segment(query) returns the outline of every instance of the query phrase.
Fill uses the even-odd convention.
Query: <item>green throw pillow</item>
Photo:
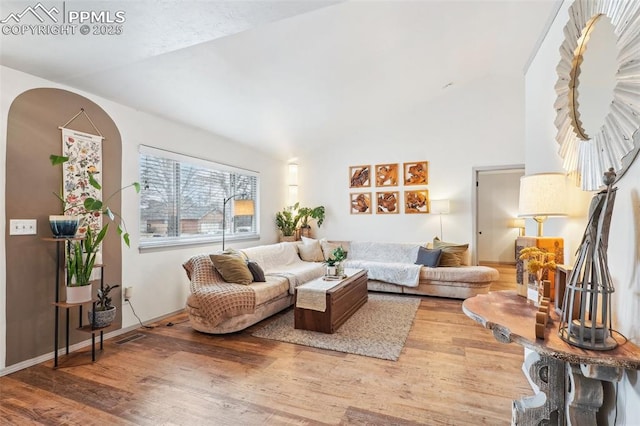
[[[248,285],[253,281],[253,276],[244,259],[235,255],[228,255],[222,254],[218,255],[214,254],[209,256],[210,257],[216,269],[226,282]]]

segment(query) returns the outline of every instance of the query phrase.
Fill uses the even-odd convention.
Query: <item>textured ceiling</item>
[[[83,90],[143,110],[219,134],[282,157],[337,139],[347,127],[380,119],[392,111],[407,111],[442,94],[448,84],[465,85],[489,75],[522,75],[526,64],[558,0],[527,0],[500,1],[462,0],[458,1],[220,1],[108,2],[108,9],[127,11],[122,36],[0,36],[0,60],[3,65]],[[0,11],[1,19],[31,3],[3,1]],[[87,9],[105,9],[106,2],[65,2]]]

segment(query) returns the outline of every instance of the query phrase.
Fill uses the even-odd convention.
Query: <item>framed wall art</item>
[[[428,184],[428,161],[420,161],[418,162],[410,162],[404,163],[404,185],[424,185]]]
[[[379,164],[375,166],[375,179],[377,187],[394,186],[398,186],[398,164]]]
[[[376,212],[379,214],[395,214],[399,213],[400,208],[399,201],[399,191],[392,191],[390,192],[376,192]]]
[[[349,170],[350,188],[371,187],[371,165],[362,165],[360,166],[350,166]]]
[[[405,212],[406,214],[421,213],[429,213],[429,195],[428,190],[423,190],[404,191]]]
[[[371,214],[371,192],[365,193],[350,193],[350,214]]]

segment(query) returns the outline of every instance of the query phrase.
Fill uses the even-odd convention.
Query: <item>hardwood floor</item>
[[[53,369],[51,361],[0,378],[0,424],[110,424],[155,425],[162,424],[203,425],[312,424],[398,425],[430,424],[437,425],[510,425],[512,399],[532,393],[521,370],[523,352],[521,346],[500,344],[490,333],[462,313],[460,300],[423,297],[400,361],[393,362],[256,338],[250,334],[259,324],[243,332],[222,336],[212,336],[192,331],[184,313],[155,324],[155,328],[138,330],[105,342],[105,349],[98,361],[92,364],[88,352],[73,357],[74,367]],[[499,268],[502,277],[494,289],[514,288],[515,279],[508,266],[493,266]],[[126,338],[140,337],[121,344]]]

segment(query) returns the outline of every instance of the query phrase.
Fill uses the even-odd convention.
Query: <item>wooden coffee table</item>
[[[294,308],[294,328],[332,334],[363,305],[367,302],[368,298],[367,283],[368,279],[366,270],[359,270],[340,281],[335,281],[335,285],[326,291],[326,308],[324,312],[316,310],[301,308],[296,305]],[[299,287],[303,287],[319,280],[324,280],[320,278]],[[296,301],[297,297],[298,288],[296,289]]]

